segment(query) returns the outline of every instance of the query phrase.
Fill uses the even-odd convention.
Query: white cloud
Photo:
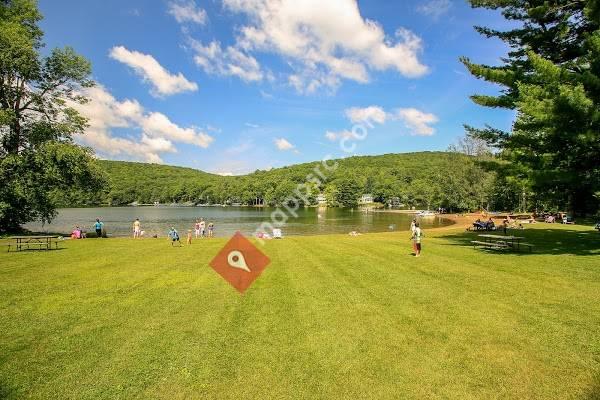
[[[326,131],[325,136],[328,140],[333,141],[335,141],[345,139],[359,139],[359,137],[357,134],[347,130],[342,130],[344,131],[333,132],[335,131]]]
[[[181,23],[190,22],[195,23],[200,25],[204,25],[207,20],[207,16],[206,11],[197,6],[193,0],[176,0],[168,2],[168,13],[174,17],[177,22]]]
[[[431,136],[435,133],[435,129],[429,125],[435,124],[439,121],[438,117],[433,114],[424,112],[414,108],[401,108],[396,111],[395,117],[403,121],[406,127],[410,129],[413,135]]]
[[[247,121],[244,125],[247,127],[254,129],[260,128],[260,125],[248,122]]]
[[[230,46],[223,49],[219,42],[213,41],[206,45],[192,39],[191,45],[195,52],[194,60],[197,65],[203,68],[204,71],[210,74],[225,76],[235,76],[245,81],[259,81],[263,79],[264,75],[258,62],[255,58],[245,53],[238,48]]]
[[[437,20],[442,16],[448,12],[452,6],[451,0],[429,0],[421,4],[418,8],[417,6],[417,11],[422,14],[430,17]]]
[[[158,62],[153,56],[135,51],[131,51],[122,46],[115,46],[109,52],[110,57],[125,64],[133,69],[137,75],[141,76],[143,80],[151,83],[153,87],[151,93],[158,96],[165,95],[171,95],[187,91],[196,91],[198,88],[197,84],[188,80],[180,73],[175,75],[170,73],[161,65]]]
[[[284,138],[275,138],[274,142],[276,146],[279,150],[284,151],[292,150],[296,147],[293,145],[288,141]]]
[[[370,123],[375,122],[379,124],[384,124],[386,120],[387,116],[386,112],[382,108],[378,106],[370,106],[363,108],[353,107],[345,110],[345,113],[351,122],[356,123],[362,123],[360,122]]]
[[[397,109],[393,112],[386,112],[382,107],[373,105],[364,108],[354,107],[345,110],[346,117],[353,123],[374,123],[383,124],[388,120],[401,120],[406,127],[410,129],[412,135],[418,135],[429,136],[434,134],[435,130],[431,125],[435,124],[439,121],[438,117],[433,114],[424,112],[414,108],[401,108]],[[326,136],[328,139],[333,141],[344,137],[353,138],[357,136],[348,131],[334,132],[327,131]]]
[[[422,49],[421,39],[411,32],[403,28],[399,28],[393,37],[387,35],[377,22],[362,18],[356,0],[339,0],[333,1],[311,0],[223,0],[225,6],[231,11],[244,14],[248,17],[248,23],[239,29],[236,46],[247,51],[263,51],[276,53],[287,59],[295,72],[291,74],[287,81],[300,92],[313,92],[322,87],[336,88],[342,78],[364,83],[369,82],[369,70],[378,71],[392,69],[407,77],[420,77],[428,71],[427,67],[420,62],[418,56]]]
[[[91,88],[86,88],[82,94],[88,97],[90,101],[84,105],[74,104],[81,114],[89,119],[89,125],[85,134],[75,136],[78,141],[93,148],[101,155],[112,157],[122,157],[134,160],[161,163],[161,153],[176,153],[174,142],[188,143],[204,148],[208,147],[213,140],[210,136],[192,127],[183,128],[172,122],[164,114],[157,112],[146,112],[142,106],[135,100],[129,100],[117,101],[101,84]],[[126,138],[113,136],[111,130],[115,128],[127,128],[140,132],[139,138],[132,136]]]
[[[223,176],[234,176],[233,172],[217,172],[218,175]]]
[[[269,100],[274,98],[274,95],[263,90],[260,90],[261,97]]]

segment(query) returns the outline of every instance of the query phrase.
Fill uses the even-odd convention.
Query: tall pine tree
[[[518,27],[507,31],[500,31],[485,27],[474,27],[477,31],[489,38],[497,38],[507,43],[511,50],[499,66],[478,65],[465,58],[460,59],[475,77],[504,86],[499,96],[473,95],[473,102],[483,106],[517,110],[517,118],[510,133],[490,127],[479,129],[467,126],[468,132],[499,148],[503,157],[515,163],[516,169],[525,173],[538,198],[580,214],[585,214],[597,209],[600,195],[600,0],[471,0],[471,6],[499,10],[506,19],[519,22]]]

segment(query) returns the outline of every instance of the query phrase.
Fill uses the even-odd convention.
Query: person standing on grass
[[[211,238],[213,237],[214,229],[214,224],[213,222],[209,222],[208,227],[208,237]]]
[[[102,232],[104,224],[99,220],[101,219],[97,218],[95,223],[94,226],[95,231],[98,238],[101,238],[102,236]]]
[[[205,235],[205,230],[206,224],[203,218],[201,218],[200,223],[200,229],[201,237],[204,237]]]
[[[181,247],[181,244],[178,232],[177,231],[174,227],[171,227],[169,231],[168,236],[170,239],[173,247],[176,241]]]
[[[191,229],[188,230],[187,239],[187,244],[190,245],[192,244],[192,233]]]
[[[416,219],[413,219],[410,226],[411,235],[411,239],[414,235],[414,231],[415,232],[417,222]],[[413,251],[416,255],[417,250],[416,249],[416,244],[413,240]]]
[[[201,231],[200,226],[200,222],[197,218],[194,227],[196,240],[200,235]]]
[[[415,257],[419,257],[421,253],[421,241],[423,234],[418,222],[416,222],[415,225],[415,229],[413,233],[411,238],[413,242],[413,247],[415,251]]]
[[[139,238],[140,238],[141,234],[141,224],[138,217],[136,219],[133,224],[133,235],[134,239]]]

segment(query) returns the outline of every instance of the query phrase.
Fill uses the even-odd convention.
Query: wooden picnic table
[[[522,237],[507,235],[482,234],[481,234],[479,237],[483,238],[486,242],[495,243],[505,243],[509,246],[513,248],[520,249],[521,240],[525,239]]]
[[[12,244],[8,243],[8,251],[10,251],[11,245],[15,247],[17,251],[28,250],[32,248],[40,250],[49,250],[52,248],[52,244],[54,244],[56,249],[58,248],[58,236],[48,235],[39,235],[35,236],[15,236],[9,237],[9,240],[13,240],[16,243]]]

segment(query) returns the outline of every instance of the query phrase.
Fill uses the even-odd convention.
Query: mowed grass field
[[[0,253],[0,399],[173,399],[196,398],[233,399],[389,399],[393,398],[494,399],[600,399],[600,234],[589,227],[537,224],[517,233],[536,245],[533,253],[497,253],[474,249],[468,244],[477,234],[455,230],[425,232],[422,258],[413,258],[407,233],[370,234],[358,237],[340,236],[291,237],[267,243],[262,249],[273,261],[245,295],[241,295],[208,266],[227,239],[195,240],[191,247],[172,248],[166,239],[91,239],[65,242],[63,250],[44,252]]]

